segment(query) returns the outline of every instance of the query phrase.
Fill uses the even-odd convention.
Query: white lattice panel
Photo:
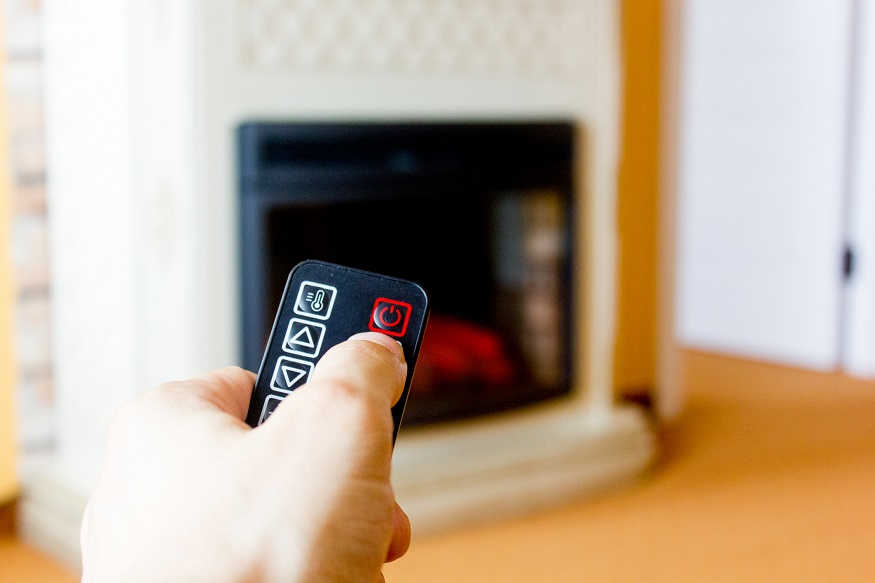
[[[434,72],[514,74],[557,74],[567,70],[569,62],[568,48],[575,46],[575,12],[579,3],[572,0],[238,0],[240,20],[244,28],[243,61],[252,67],[296,70],[430,73]]]

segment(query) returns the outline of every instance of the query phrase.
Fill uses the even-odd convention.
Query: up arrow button
[[[325,331],[325,326],[319,323],[293,318],[289,324],[282,348],[285,352],[303,356],[314,357],[318,355],[320,350]]]

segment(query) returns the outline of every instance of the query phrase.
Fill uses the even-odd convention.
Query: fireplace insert
[[[417,281],[430,293],[432,309],[405,415],[405,424],[423,424],[497,412],[557,398],[570,392],[571,362],[570,338],[574,323],[572,276],[574,213],[573,176],[576,142],[575,125],[565,120],[504,122],[348,123],[251,122],[241,125],[238,132],[240,225],[241,351],[243,365],[253,371],[258,367],[288,272],[301,260],[318,259]]]

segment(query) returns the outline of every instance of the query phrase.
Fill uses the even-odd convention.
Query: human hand
[[[249,582],[276,581],[363,582],[382,581],[381,565],[405,554],[410,540],[410,522],[395,502],[390,480],[393,423],[390,409],[402,392],[407,371],[401,347],[390,337],[365,332],[331,348],[317,364],[308,383],[290,394],[265,423],[254,430],[244,423],[255,375],[236,367],[219,370],[185,381],[164,384],[128,402],[115,416],[110,428],[104,469],[85,513],[82,526],[83,582]]]

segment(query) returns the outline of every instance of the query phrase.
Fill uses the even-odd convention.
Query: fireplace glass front
[[[301,260],[318,259],[417,281],[429,292],[432,310],[405,414],[405,425],[444,421],[506,410],[560,397],[570,392],[571,361],[570,338],[573,326],[572,283],[574,126],[568,121],[531,122],[425,123],[246,123],[239,128],[239,161],[242,363],[251,370],[257,369],[289,271]]]

